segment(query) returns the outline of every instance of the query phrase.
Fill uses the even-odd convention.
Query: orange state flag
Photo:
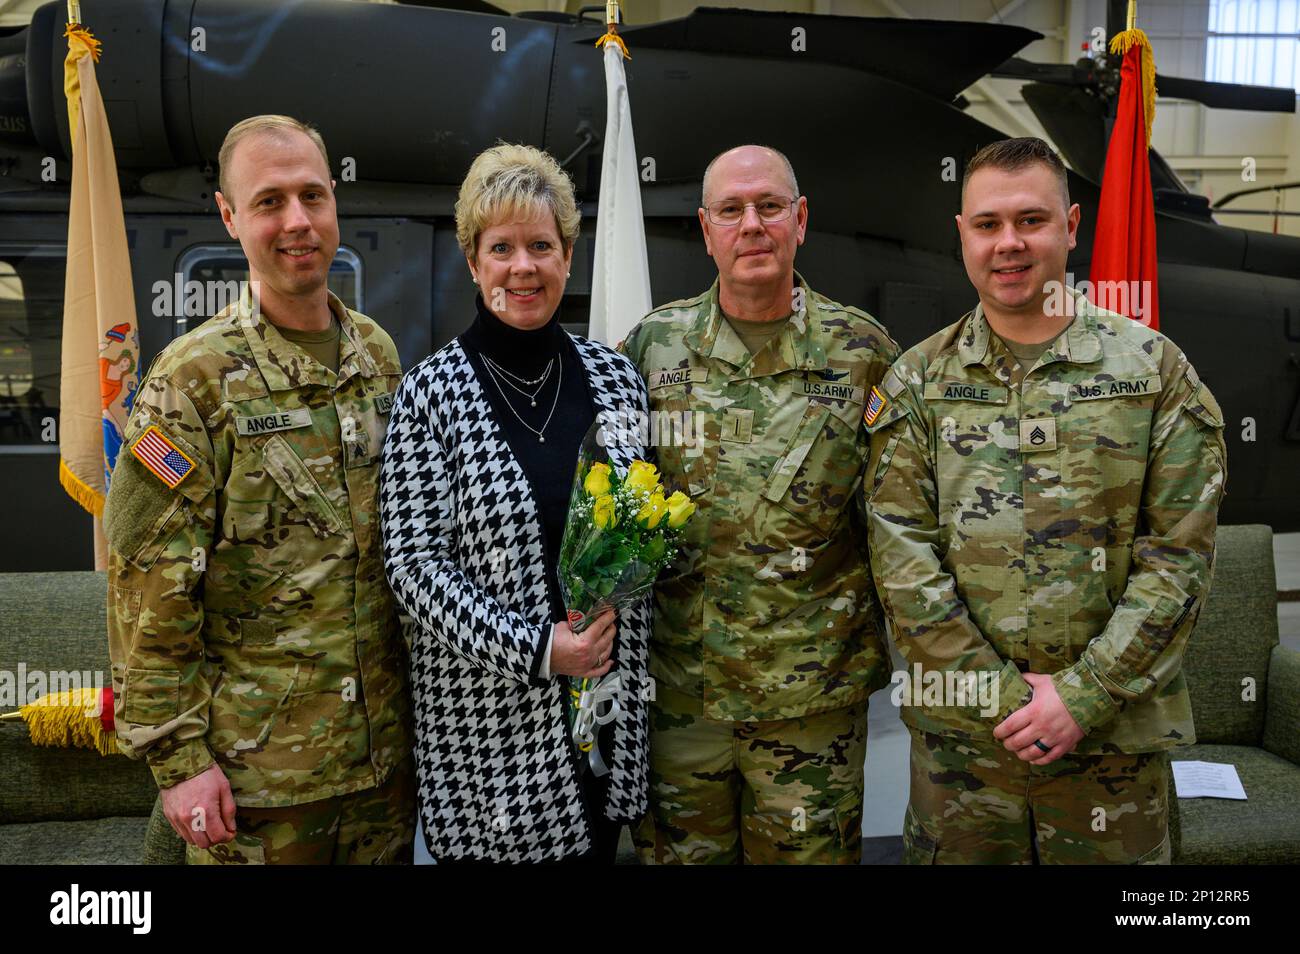
[[[95,71],[101,44],[79,24],[69,24],[65,33],[69,45],[64,74],[72,149],[72,167],[63,322],[59,435],[61,484],[74,500],[97,517],[101,516],[111,472],[123,444],[126,426],[138,386],[139,344],[131,268],[113,145]],[[102,567],[105,554],[101,533],[96,536],[96,567]]]
[[[1094,303],[1143,322],[1153,329],[1159,328],[1156,229],[1148,152],[1155,100],[1155,68],[1150,44],[1143,30],[1131,29],[1117,35],[1111,42],[1111,52],[1122,53],[1121,83],[1116,118],[1107,151],[1089,279]]]

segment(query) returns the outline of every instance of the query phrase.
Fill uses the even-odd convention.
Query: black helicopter
[[[114,139],[131,253],[143,366],[170,340],[207,318],[201,289],[244,277],[242,256],[215,213],[216,154],[227,127],[252,113],[288,113],[320,127],[335,169],[342,244],[330,285],[348,304],[377,318],[396,338],[406,367],[449,340],[471,320],[474,288],[456,243],[452,211],[457,187],[473,156],[499,139],[535,144],[561,159],[583,201],[584,225],[560,318],[575,332],[585,330],[605,107],[602,61],[592,42],[604,31],[603,8],[509,16],[479,0],[422,5],[371,5],[322,0],[99,0],[87,6],[87,24],[105,45],[98,76]],[[905,347],[954,320],[974,304],[951,218],[959,206],[960,166],[980,147],[1006,134],[965,114],[961,92],[988,74],[1025,80],[1024,97],[1074,168],[1070,192],[1084,209],[1080,240],[1069,271],[1086,278],[1118,63],[1102,57],[1064,66],[1036,66],[1014,56],[1041,34],[1001,24],[823,16],[702,8],[681,19],[622,28],[633,54],[627,70],[638,148],[653,293],[658,302],[695,294],[714,278],[695,222],[703,168],[715,153],[741,142],[770,143],[790,155],[810,204],[810,232],[797,264],[814,288],[877,314]],[[0,37],[0,465],[11,502],[0,570],[72,569],[90,565],[90,523],[58,486],[56,449],[43,431],[57,412],[70,144],[62,85],[64,4],[39,7],[29,25]],[[1278,531],[1300,529],[1300,362],[1300,239],[1222,226],[1152,149],[1157,209],[1162,327],[1185,349],[1226,410],[1232,470],[1223,521],[1269,523]],[[1223,107],[1295,111],[1295,92],[1160,78],[1161,91]],[[1122,2],[1111,1],[1111,32],[1122,27]],[[1242,440],[1245,418],[1253,419],[1255,440]]]

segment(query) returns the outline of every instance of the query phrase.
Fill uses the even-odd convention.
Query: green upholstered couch
[[[1235,763],[1249,798],[1247,802],[1171,798],[1174,857],[1180,864],[1300,862],[1300,653],[1279,646],[1271,530],[1263,526],[1220,527],[1214,586],[1189,645],[1185,661],[1199,743],[1172,751],[1171,758]],[[184,846],[158,812],[155,786],[145,764],[119,756],[104,757],[88,750],[34,748],[22,724],[0,725],[0,863],[181,863]],[[104,620],[106,586],[103,573],[0,574],[0,671],[16,673],[21,662],[29,669],[99,671],[110,681]],[[1243,700],[1245,679],[1254,680],[1255,700]]]
[[[180,863],[184,846],[155,808],[157,790],[145,763],[118,755],[106,756],[84,749],[36,747],[30,744],[27,728],[22,722],[0,722],[0,864]],[[111,685],[105,628],[106,580],[102,572],[0,573],[0,670],[17,675],[21,663],[26,670],[87,672]]]
[[[1189,642],[1184,660],[1198,743],[1172,750],[1170,760],[1193,760],[1235,764],[1248,800],[1173,799],[1171,778],[1172,838],[1175,864],[1255,864],[1300,862],[1300,653],[1279,645],[1276,599],[1277,588],[1270,528],[1258,525],[1224,526],[1218,532],[1215,575],[1210,595]]]

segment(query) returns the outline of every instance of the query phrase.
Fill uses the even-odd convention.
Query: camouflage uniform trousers
[[[862,812],[867,725],[866,702],[801,718],[754,722],[721,722],[703,718],[700,704],[661,688],[650,714],[650,809],[632,831],[642,864],[776,864],[781,863],[860,864]]]
[[[375,788],[291,806],[272,808],[236,808],[237,833],[234,840],[205,850],[186,846],[186,863],[193,865],[260,864],[295,865],[362,864],[412,864],[415,829],[415,776],[413,759],[408,758],[394,768],[387,781]]]
[[[1105,755],[1067,755],[1046,766],[1032,766],[998,743],[976,742],[912,730],[911,789],[904,830],[904,862],[910,864],[1169,864],[1170,856],[1168,825],[1168,762],[1166,752]]]

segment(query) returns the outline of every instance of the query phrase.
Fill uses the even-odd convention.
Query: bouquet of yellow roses
[[[666,497],[655,465],[635,459],[624,476],[604,461],[597,459],[591,441],[586,440],[580,453],[558,563],[559,584],[573,632],[581,632],[603,609],[630,606],[650,589],[659,573],[676,555],[676,541],[696,507],[682,491]],[[619,710],[616,695],[621,677],[615,670],[598,679],[570,678],[574,742],[586,753],[597,776],[607,773],[594,740],[599,727],[616,717]]]

